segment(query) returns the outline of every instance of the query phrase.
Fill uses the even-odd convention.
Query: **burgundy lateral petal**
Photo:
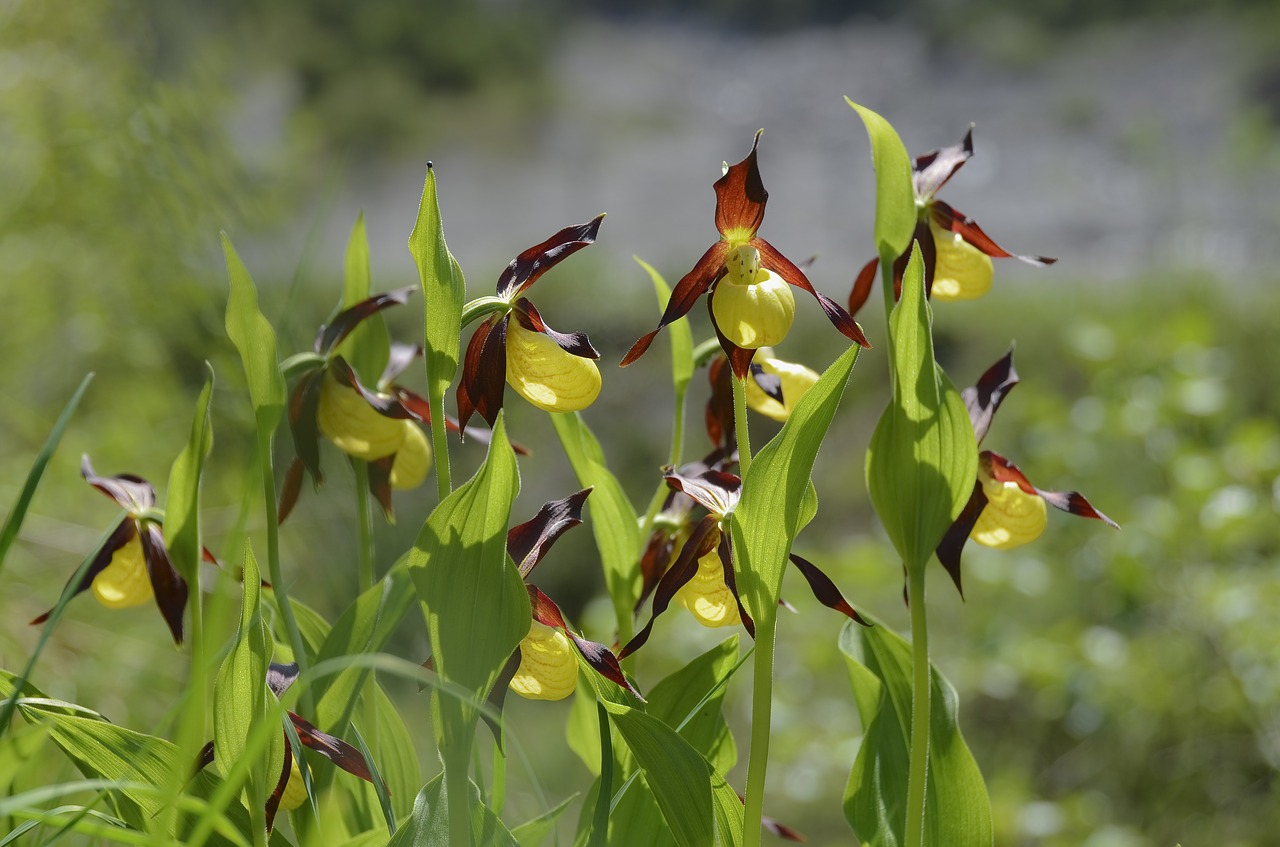
[[[81,463],[81,475],[90,484],[114,500],[126,511],[135,516],[154,507],[156,500],[155,490],[151,484],[140,477],[130,474],[119,475],[112,477],[102,477],[95,474],[88,455],[83,453]]]
[[[736,576],[734,566],[731,539],[729,533],[722,533],[717,549],[722,568],[722,576],[728,589],[734,598],[740,617],[741,622],[753,641],[755,637],[755,628],[754,621],[743,604],[736,585]]]
[[[330,362],[330,367],[337,382],[357,391],[373,410],[384,417],[403,420],[414,416],[405,408],[394,394],[384,394],[368,388],[361,384],[357,375],[343,357],[337,356]]]
[[[188,598],[188,587],[186,582],[173,566],[164,543],[163,535],[159,526],[149,523],[140,532],[141,545],[156,603],[177,645],[183,642],[183,618]]]
[[[324,481],[320,460],[319,433],[317,422],[318,407],[323,383],[324,370],[313,370],[305,374],[299,379],[289,397],[288,408],[288,419],[296,456],[311,475],[315,486],[319,487]]]
[[[214,742],[209,740],[201,749],[198,753],[192,776],[198,773],[214,761]]]
[[[359,323],[376,313],[391,306],[406,303],[411,295],[417,290],[417,286],[410,286],[371,296],[336,315],[329,324],[321,326],[315,340],[314,352],[327,357],[350,333]]]
[[[781,379],[775,375],[766,373],[761,365],[752,363],[749,369],[751,378],[762,392],[780,404],[785,405],[785,400],[783,395]]]
[[[740,162],[731,166],[713,185],[716,196],[715,224],[722,236],[733,230],[745,230],[754,235],[759,228],[764,215],[768,194],[763,185],[757,158],[757,150],[762,131],[758,131],[755,136],[750,153]]]
[[[294,726],[303,745],[317,752],[342,769],[351,774],[372,783],[372,777],[365,759],[359,750],[346,742],[333,736],[323,732],[290,710],[287,714]]]
[[[131,541],[137,533],[137,523],[133,518],[125,517],[94,556],[92,561],[71,594],[75,596],[90,588],[93,581],[110,563],[114,553]],[[30,625],[39,625],[48,619],[54,609],[50,608],[30,622]],[[68,580],[67,587],[72,583]]]
[[[1020,470],[1016,465],[999,454],[989,451],[982,451],[979,455],[979,466],[981,471],[985,471],[991,478],[1001,483],[1013,482],[1025,493],[1031,495],[1038,495],[1039,491]]]
[[[395,521],[390,477],[395,454],[367,462],[368,490],[381,507],[388,523],[394,525]]]
[[[505,700],[509,685],[519,668],[521,661],[521,654],[518,647],[508,659],[490,691],[486,702],[498,716],[489,715],[486,711],[481,711],[480,715],[494,736],[494,743],[500,751],[504,749],[504,736],[500,719],[505,705]],[[430,657],[424,666],[431,662]],[[429,669],[434,670],[433,666]]]
[[[783,840],[798,843],[802,843],[807,840],[805,836],[794,829],[768,816],[762,816],[761,821],[762,828],[768,831],[775,836]]]
[[[968,411],[977,442],[981,444],[1000,405],[1008,394],[1020,381],[1013,362],[1014,348],[1011,346],[1007,353],[983,373],[975,385],[967,388],[961,393]]]
[[[531,520],[511,528],[507,535],[507,551],[516,563],[522,577],[526,577],[563,533],[582,523],[582,508],[593,489],[585,488],[568,497],[545,503]]]
[[[415,392],[409,390],[397,385],[387,385],[388,390],[395,398],[403,409],[414,419],[429,426],[431,424],[430,405],[428,400]],[[460,431],[456,421],[449,420],[446,415],[446,429],[455,432]]]
[[[663,475],[669,487],[690,497],[716,516],[722,517],[733,511],[739,501],[741,492],[741,479],[736,475],[717,469],[708,469],[691,477],[675,469],[667,469]]]
[[[275,818],[279,809],[279,805],[290,778],[293,762],[293,756],[291,746],[286,735],[283,764],[281,773],[271,794],[267,799],[265,805],[266,828],[269,835],[272,831]]]
[[[1085,497],[1077,491],[1059,492],[1037,489],[1037,493],[1050,505],[1061,510],[1080,517],[1097,519],[1114,528],[1119,529],[1119,524],[1093,507]]]
[[[960,144],[937,149],[916,158],[913,165],[913,187],[915,196],[929,200],[974,153],[971,124]]]
[[[618,658],[605,646],[581,637],[569,629],[560,609],[549,597],[534,585],[526,585],[530,600],[533,619],[542,625],[561,629],[570,639],[588,664],[600,675],[627,690],[639,699],[644,699],[627,679],[620,666]]]
[[[656,586],[670,563],[675,549],[676,536],[661,527],[651,534],[640,560],[640,568],[642,580],[641,590],[632,614],[637,614]]]
[[[736,448],[736,436],[732,394],[731,369],[727,357],[717,356],[711,362],[708,371],[708,377],[711,388],[705,411],[705,423],[707,434],[714,446],[730,450]]]
[[[952,579],[962,599],[964,599],[961,570],[961,557],[963,549],[977,521],[988,502],[981,482],[975,481],[974,488],[967,503],[948,529],[936,548],[937,557]]]
[[[416,358],[423,356],[423,346],[392,341],[391,343],[387,365],[379,379],[379,386],[390,385],[397,378],[406,371]]]
[[[650,619],[643,629],[631,639],[618,655],[621,660],[637,650],[647,641],[656,620],[669,606],[677,591],[696,574],[699,559],[717,546],[721,533],[715,515],[708,515],[702,519],[692,532],[674,563],[663,576],[654,591],[653,606]]]
[[[657,328],[639,339],[630,349],[619,365],[625,367],[637,360],[649,347],[658,331],[688,314],[699,297],[706,293],[717,280],[726,273],[725,262],[729,249],[729,242],[717,241],[703,255],[689,272],[675,285]]]
[[[879,265],[879,258],[872,258],[858,273],[853,284],[848,301],[848,311],[851,316],[855,316],[865,304],[869,296]]]
[[[305,470],[304,464],[300,458],[295,457],[291,462],[285,474],[281,488],[277,510],[277,525],[282,525],[295,506],[300,493]]]
[[[930,297],[936,268],[936,246],[931,230],[926,222],[917,222],[912,238],[919,245],[923,267],[925,291],[926,298]],[[903,276],[911,254],[910,245],[907,250],[894,261],[893,270],[894,298],[896,304],[901,298],[901,289]]]
[[[857,323],[845,309],[829,297],[816,291],[804,272],[768,242],[757,236],[749,243],[759,251],[762,266],[778,274],[784,281],[809,293],[814,296],[831,323],[846,337],[865,348],[870,348],[870,344]]]
[[[547,335],[564,351],[578,357],[590,359],[597,359],[601,356],[592,345],[587,335],[581,332],[567,333],[557,332],[547,325],[534,305],[526,298],[521,298],[515,304],[514,314],[519,322],[524,328]]]
[[[497,295],[509,301],[517,294],[526,290],[536,282],[542,274],[577,251],[593,243],[597,236],[604,214],[602,213],[586,223],[566,227],[543,242],[527,249],[514,258],[500,276],[497,285]]]
[[[958,234],[968,243],[988,256],[998,258],[1015,258],[1034,266],[1048,266],[1057,262],[1057,258],[1012,254],[997,245],[978,225],[975,221],[944,202],[935,200],[931,206],[931,214],[934,221],[939,227]]]
[[[789,558],[806,579],[816,599],[825,606],[840,612],[851,619],[863,625],[870,626],[843,597],[835,583],[818,566],[795,554],[791,554]]]
[[[464,430],[473,412],[478,412],[492,427],[502,406],[505,386],[506,356],[506,331],[509,314],[499,318],[494,315],[481,324],[469,342],[465,358],[463,373],[456,392],[459,413],[458,419]]]
[[[277,698],[282,697],[289,687],[295,682],[299,675],[300,669],[297,663],[288,663],[270,662],[265,680],[268,687]]]

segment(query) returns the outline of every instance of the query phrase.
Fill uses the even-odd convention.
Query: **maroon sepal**
[[[569,629],[559,608],[550,598],[534,585],[525,585],[531,602],[532,618],[542,625],[561,629],[568,636],[590,667],[602,676],[625,689],[643,701],[642,695],[627,679],[620,666],[618,658],[606,646],[581,637]]]
[[[928,200],[942,188],[950,178],[974,153],[972,134],[973,128],[971,124],[960,145],[939,148],[916,158],[913,165],[913,188],[916,196]]]
[[[183,640],[183,619],[188,597],[188,587],[182,576],[176,571],[169,558],[160,527],[148,522],[142,529],[140,537],[144,558],[157,606],[166,622],[176,643],[181,644]]]
[[[389,385],[408,369],[415,359],[423,355],[424,350],[422,345],[409,344],[393,341],[390,345],[388,360],[383,372],[378,381],[379,386]]]
[[[192,776],[202,770],[214,761],[214,741],[209,741],[202,747],[197,756],[195,766],[193,770]]]
[[[417,290],[417,286],[411,286],[374,295],[337,314],[329,324],[320,326],[314,344],[314,352],[327,357],[350,333],[359,323],[376,313],[391,306],[406,303],[411,295]]]
[[[340,356],[336,356],[330,364],[334,378],[340,384],[356,390],[374,411],[385,417],[402,420],[415,416],[404,407],[396,395],[383,393],[366,387],[361,383],[353,368]]]
[[[561,333],[554,330],[545,322],[536,308],[527,298],[521,298],[515,304],[514,314],[521,325],[526,329],[547,335],[564,351],[578,357],[597,360],[601,355],[592,345],[586,334],[581,332]]]
[[[521,661],[521,654],[518,647],[508,659],[490,691],[486,701],[495,714],[490,715],[488,711],[481,711],[480,716],[489,728],[494,737],[494,743],[500,751],[504,749],[505,736],[502,730],[501,718],[509,685],[519,668]],[[430,658],[424,663],[425,667],[432,662]],[[434,666],[428,668],[434,671]]]
[[[741,348],[728,339],[721,330],[715,317],[711,298],[708,298],[707,303],[708,312],[711,324],[734,377],[741,379],[746,379],[755,353],[754,349]],[[732,398],[730,393],[730,403]]]
[[[992,478],[1001,483],[1014,482],[1026,493],[1040,496],[1050,505],[1061,510],[1081,517],[1097,519],[1118,530],[1120,525],[1093,507],[1081,493],[1075,491],[1063,492],[1048,491],[1035,487],[1020,470],[1017,466],[1000,455],[990,451],[984,451],[980,456],[980,461]]]
[[[990,257],[999,258],[1015,258],[1034,266],[1048,266],[1057,262],[1057,258],[1012,254],[997,245],[978,225],[975,221],[944,202],[935,200],[931,205],[930,213],[935,223],[942,228],[958,234],[969,244]]]
[[[751,378],[762,392],[780,404],[785,405],[785,399],[783,395],[781,379],[775,375],[766,373],[761,365],[752,363],[749,370]]]
[[[395,456],[393,455],[367,462],[368,491],[381,507],[385,518],[389,524],[395,525],[395,519],[390,478]]]
[[[637,360],[647,350],[657,333],[663,328],[689,313],[698,298],[705,294],[718,279],[726,273],[725,263],[730,247],[728,242],[721,240],[711,246],[688,273],[676,283],[657,328],[639,339],[630,349],[619,365],[625,367]]]
[[[505,384],[506,360],[506,332],[509,315],[492,316],[479,326],[469,342],[465,357],[462,376],[456,391],[459,424],[465,428],[472,414],[478,412],[492,428],[502,407]]]
[[[716,196],[715,224],[722,236],[730,230],[746,230],[753,234],[759,229],[764,215],[768,194],[763,185],[757,158],[757,150],[762,131],[758,131],[754,137],[751,151],[742,161],[730,167],[713,186]]]
[[[514,258],[500,276],[497,283],[497,295],[510,302],[516,295],[522,293],[535,283],[542,274],[569,256],[594,242],[604,216],[603,212],[588,222],[564,228],[543,242],[527,249]]]
[[[293,755],[291,747],[286,734],[284,749],[283,768],[272,793],[268,796],[265,805],[266,830],[269,835],[272,831],[275,818],[279,809],[279,805],[290,778],[293,761]]]
[[[967,388],[961,394],[966,405],[977,442],[981,444],[1000,405],[1019,380],[1013,361],[1014,348],[1011,346],[1007,353],[983,373],[975,385]]]
[[[89,589],[94,579],[109,565],[114,554],[133,539],[137,532],[137,521],[126,516],[95,555],[92,561],[72,593],[73,597]],[[51,608],[32,620],[29,625],[38,625],[45,622],[54,610]],[[67,586],[71,584],[69,579]]]
[[[789,558],[806,579],[816,599],[827,607],[840,612],[851,619],[863,625],[870,626],[843,597],[837,586],[824,572],[811,562],[795,554],[791,554]]]
[[[917,222],[912,238],[919,245],[923,267],[925,291],[926,297],[930,297],[936,266],[936,245],[931,231],[926,222]],[[902,279],[912,251],[910,247],[894,261],[893,268],[894,301],[898,302],[901,298]]]
[[[324,481],[320,460],[319,436],[317,416],[324,375],[324,370],[314,370],[305,374],[299,379],[289,397],[288,408],[288,419],[296,456],[311,475],[314,485],[318,488]]]
[[[736,585],[736,577],[734,569],[731,538],[728,533],[722,533],[718,548],[718,556],[721,562],[723,579],[735,600],[742,624],[754,641],[755,635],[755,628],[754,621],[743,604]]]
[[[741,493],[741,479],[736,475],[717,469],[705,469],[695,475],[687,475],[678,470],[667,468],[663,476],[669,487],[690,497],[717,517],[722,517],[733,511],[739,501]]]
[[[277,523],[281,526],[292,511],[300,495],[301,487],[305,472],[305,466],[300,458],[295,457],[291,462],[286,472],[282,483],[277,510]]]
[[[760,252],[760,265],[778,274],[784,281],[809,293],[816,298],[831,323],[846,337],[865,348],[872,347],[860,327],[848,312],[831,298],[816,291],[804,272],[764,239],[757,236],[751,239],[750,244]]]
[[[710,385],[710,392],[705,411],[705,427],[712,444],[720,448],[732,449],[736,447],[736,436],[732,394],[731,371],[727,358],[718,355],[712,360],[708,369],[708,378]]]
[[[156,500],[155,490],[149,482],[135,475],[125,474],[112,477],[101,477],[96,474],[87,455],[83,453],[81,463],[81,475],[87,482],[114,500],[129,514],[135,516],[154,507]]]
[[[865,304],[869,297],[872,286],[875,280],[879,264],[879,258],[872,258],[859,272],[855,279],[848,301],[848,311],[851,316],[855,316]]]
[[[296,714],[291,711],[287,713],[303,745],[323,756],[346,772],[372,783],[372,776],[364,756],[358,749],[344,741],[321,731]]]
[[[270,662],[266,677],[267,686],[277,698],[282,697],[287,689],[295,682],[300,673],[300,667],[296,662],[288,663]]]
[[[721,533],[716,515],[707,515],[699,522],[682,548],[676,560],[663,576],[654,590],[654,597],[650,620],[623,648],[618,657],[624,659],[641,647],[647,641],[656,620],[669,606],[678,590],[691,580],[697,571],[699,558],[717,547]]]
[[[640,561],[640,567],[642,580],[640,593],[633,610],[633,615],[638,615],[639,611],[654,589],[671,562],[675,549],[676,537],[666,529],[660,528],[652,532]]]
[[[805,836],[797,831],[768,816],[762,816],[761,821],[762,828],[779,838],[791,842],[802,843],[807,840]]]
[[[962,583],[961,558],[963,549],[980,515],[988,502],[981,482],[976,481],[970,497],[963,509],[947,530],[935,551],[938,559],[952,579],[962,600],[964,596]]]
[[[531,520],[511,528],[507,535],[507,551],[515,562],[522,578],[526,578],[563,533],[582,523],[582,508],[593,489],[585,488],[568,497],[545,503]]]

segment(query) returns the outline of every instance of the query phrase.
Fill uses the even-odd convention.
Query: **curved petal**
[[[702,556],[714,549],[719,542],[721,534],[717,517],[708,515],[695,527],[676,560],[659,582],[655,590],[650,620],[623,648],[618,655],[620,659],[624,659],[644,645],[651,633],[655,621],[670,605],[677,591],[694,576]]]
[[[323,732],[293,712],[287,713],[303,745],[323,756],[343,770],[372,784],[372,775],[363,754],[349,743]]]
[[[417,286],[411,286],[374,295],[359,302],[335,316],[329,324],[321,326],[314,343],[314,352],[327,356],[343,341],[358,324],[374,314],[391,306],[407,303],[410,296],[417,290]]]
[[[930,199],[961,167],[974,153],[972,137],[973,125],[971,124],[960,144],[937,149],[916,158],[913,165],[913,186],[916,197]]]
[[[156,525],[148,522],[139,534],[150,580],[157,606],[166,622],[176,643],[181,644],[183,640],[183,618],[188,598],[188,585],[174,567],[168,555],[160,528]]]
[[[109,477],[101,477],[96,474],[87,455],[83,453],[81,463],[81,475],[90,484],[114,500],[127,512],[135,516],[154,507],[156,500],[155,488],[144,479],[136,475],[126,474]]]
[[[515,314],[517,319],[524,328],[544,334],[551,338],[565,351],[580,358],[597,359],[601,356],[592,345],[587,335],[581,332],[561,333],[554,330],[544,321],[535,306],[526,298],[522,298],[515,303]]]
[[[750,365],[755,353],[754,349],[742,348],[738,346],[725,335],[719,326],[715,315],[715,311],[709,298],[708,303],[708,312],[712,326],[734,377],[745,380],[749,372]],[[732,420],[732,387],[730,383],[730,388],[728,412]]]
[[[762,221],[768,196],[762,182],[757,159],[757,148],[763,129],[756,133],[750,153],[740,162],[730,167],[713,186],[717,199],[715,217],[717,230],[727,239],[744,241],[754,236]]]
[[[961,556],[964,546],[987,503],[987,499],[981,481],[975,481],[973,492],[965,506],[944,535],[936,549],[937,558],[951,577],[962,599],[963,593],[961,571]]]
[[[311,475],[314,483],[318,487],[323,484],[324,478],[320,462],[319,433],[317,416],[323,382],[324,370],[312,370],[300,377],[289,397],[288,404],[288,421],[293,440],[296,457]]]
[[[1007,353],[983,373],[975,385],[967,388],[961,394],[968,411],[977,442],[981,444],[1000,405],[1008,394],[1020,381],[1013,363],[1014,349],[1012,345]]]
[[[717,517],[722,517],[733,511],[739,501],[741,493],[741,479],[736,475],[717,469],[707,469],[694,476],[686,475],[675,469],[668,469],[663,476],[669,487],[690,497]]]
[[[868,298],[875,279],[879,264],[879,258],[872,258],[859,272],[855,279],[848,301],[848,311],[851,316],[855,316],[865,304]]]
[[[489,318],[478,327],[469,342],[464,361],[463,372],[456,391],[459,424],[464,428],[473,413],[478,412],[492,427],[502,406],[506,375],[506,335],[509,315],[504,315],[500,319],[495,316]]]
[[[638,359],[648,348],[660,330],[687,314],[696,302],[725,272],[725,262],[730,246],[728,242],[722,240],[717,242],[708,249],[689,272],[676,284],[656,329],[642,337],[633,345],[620,363],[624,367]]]
[[[818,292],[800,269],[767,241],[757,236],[749,242],[761,253],[761,265],[780,275],[786,282],[807,292],[815,297],[831,323],[846,337],[865,348],[871,347],[858,324],[846,310],[829,297]]]
[[[497,285],[497,295],[509,301],[516,295],[528,289],[548,270],[574,253],[594,242],[604,216],[603,212],[588,222],[564,228],[543,242],[527,249],[514,258],[500,276]]]
[[[510,529],[507,535],[507,551],[515,562],[522,577],[526,577],[550,549],[557,539],[570,529],[582,523],[582,509],[593,488],[585,488],[568,497],[545,503],[531,520]]]
[[[941,228],[958,234],[967,242],[987,256],[998,258],[1016,258],[1026,263],[1036,266],[1048,266],[1057,262],[1057,258],[1012,254],[1000,247],[981,229],[975,221],[944,202],[935,200],[931,206],[931,218]]]
[[[409,344],[393,341],[390,346],[388,361],[379,380],[379,387],[390,385],[397,378],[412,364],[415,359],[423,355],[423,345]]]
[[[102,547],[96,553],[92,561],[71,593],[73,597],[89,589],[97,576],[109,566],[115,553],[137,537],[137,521],[126,517],[115,529]],[[52,607],[31,621],[30,625],[37,625],[45,622],[53,611]],[[72,585],[69,579],[67,586]]]
[[[553,627],[565,633],[591,668],[605,678],[625,689],[643,701],[642,696],[626,677],[622,670],[617,656],[605,646],[579,636],[569,629],[559,608],[549,597],[534,585],[526,585],[530,600],[533,620],[545,626]]]
[[[816,599],[827,607],[840,612],[851,619],[866,626],[870,626],[844,598],[838,588],[825,572],[809,561],[792,553],[789,558],[806,579]]]

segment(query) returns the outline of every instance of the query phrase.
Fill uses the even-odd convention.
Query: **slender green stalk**
[[[468,745],[455,745],[450,745],[452,752],[444,751],[444,773],[448,813],[450,838],[448,843],[454,847],[469,847],[472,843],[472,837],[470,819],[470,796],[468,770],[470,754]]]
[[[774,654],[777,616],[772,613],[761,616],[756,622],[750,744],[745,802],[744,847],[760,847],[761,841],[765,785],[771,730],[771,708]]]
[[[505,803],[506,775],[506,757],[503,751],[506,733],[504,724],[499,724],[499,739],[494,745],[492,772],[492,802],[491,807],[495,814],[501,816]]]
[[[289,643],[301,672],[305,672],[310,664],[300,630],[289,599],[280,561],[277,496],[272,464],[271,433],[260,428],[258,434],[259,462],[262,475],[266,516],[268,570],[276,602],[289,637]],[[305,712],[310,713],[312,704],[311,692],[307,690],[301,693]]]
[[[374,584],[374,542],[372,528],[372,514],[368,483],[368,463],[360,459],[351,459],[355,471],[356,507],[359,531],[358,550],[358,565],[359,589],[362,593]]]
[[[740,379],[735,376],[732,380],[733,386],[733,399],[736,437],[738,445],[740,476],[745,477],[750,465],[752,456],[748,429],[746,399],[746,384],[745,379]]]
[[[909,847],[924,847],[924,823],[929,747],[931,684],[928,647],[924,568],[909,568],[908,586],[911,620],[913,660],[913,687],[910,756],[905,845]]]
[[[597,707],[601,754],[600,779],[593,822],[588,847],[603,847],[607,842],[609,818],[613,806],[609,801],[613,794],[612,785],[614,765],[612,751],[609,715],[602,703],[597,702]]]

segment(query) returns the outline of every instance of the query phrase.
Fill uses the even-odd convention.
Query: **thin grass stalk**
[[[774,654],[777,617],[771,610],[756,621],[750,742],[744,816],[744,847],[760,847],[763,821],[765,785],[771,733],[771,708]]]

